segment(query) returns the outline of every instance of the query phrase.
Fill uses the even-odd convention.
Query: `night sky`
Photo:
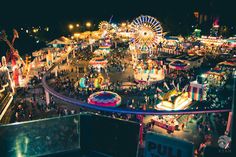
[[[50,32],[44,36],[49,41],[63,35],[67,35],[69,32],[67,27],[69,23],[78,23],[83,24],[88,20],[95,24],[94,30],[102,19],[108,22],[113,14],[112,23],[121,22],[127,20],[131,21],[142,14],[156,17],[162,24],[165,32],[173,33],[170,35],[177,35],[181,34],[185,35],[190,34],[194,29],[190,27],[194,24],[194,18],[193,13],[196,9],[201,13],[220,18],[220,24],[229,26],[229,28],[235,27],[233,31],[236,33],[236,13],[234,6],[233,0],[153,0],[79,0],[32,0],[2,0],[0,3],[0,30],[5,29],[8,35],[12,36],[12,28],[16,28],[19,31],[21,27],[44,26],[50,26]],[[25,34],[20,32],[20,39],[16,40],[15,46],[21,53],[26,54],[45,46],[45,44],[35,44],[35,41]],[[5,43],[0,42],[0,56],[6,53],[7,47]],[[209,27],[204,31],[209,33]]]
[[[175,20],[179,22],[185,22],[187,17],[193,16],[193,11],[197,9],[203,12],[211,14],[215,16],[220,16],[224,23],[232,25],[236,23],[236,14],[233,7],[233,0],[222,0],[224,1],[216,0],[63,0],[65,1],[57,0],[11,0],[13,1],[3,0],[6,2],[0,2],[1,6],[0,13],[0,27],[12,26],[16,25],[35,24],[44,24],[51,25],[65,22],[76,21],[81,21],[89,19],[94,21],[107,20],[113,15],[113,21],[118,22],[121,20],[132,19],[142,14],[147,14],[153,16],[157,18],[161,21],[165,19],[165,18],[169,18],[175,22]]]

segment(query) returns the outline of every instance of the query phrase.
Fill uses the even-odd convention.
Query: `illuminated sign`
[[[145,153],[144,157],[193,157],[194,148],[192,143],[179,139],[172,137],[170,137],[163,135],[155,133],[150,132],[146,134]]]

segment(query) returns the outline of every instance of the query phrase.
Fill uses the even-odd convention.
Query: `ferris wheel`
[[[101,21],[98,27],[100,31],[106,31],[110,29],[110,23],[106,21]]]
[[[163,30],[160,23],[156,18],[149,16],[145,15],[141,15],[132,21],[131,25],[134,31],[134,42],[137,48],[140,49],[150,50],[154,48],[155,46],[159,44],[160,40],[161,39],[163,34]]]

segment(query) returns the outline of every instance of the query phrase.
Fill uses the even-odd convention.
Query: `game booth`
[[[235,37],[231,37],[227,39],[226,39],[225,43],[222,45],[225,46],[227,48],[233,49],[236,48],[236,38]]]
[[[121,86],[121,89],[128,89],[133,88],[137,88],[137,84],[132,82],[123,82]]]
[[[47,44],[49,45],[53,45],[51,46],[57,48],[66,47],[64,46],[69,45],[74,44],[72,40],[66,37],[63,36],[59,38],[52,41]]]
[[[203,75],[202,77],[205,77],[207,80],[209,85],[218,86],[220,86],[224,84],[227,77],[226,73],[221,68],[215,67],[217,68],[212,69],[204,74]]]
[[[224,44],[226,40],[218,37],[206,36],[200,36],[202,37],[197,39],[202,43],[207,46],[220,46]]]
[[[170,115],[168,116],[162,116],[164,117],[157,116],[153,116],[151,120],[152,123],[157,126],[167,130],[169,132],[173,132],[179,128],[179,124],[178,121],[177,121],[175,116]]]
[[[220,62],[217,66],[224,69],[228,69],[231,70],[236,69],[236,58],[231,58],[233,59],[226,60],[228,61]]]

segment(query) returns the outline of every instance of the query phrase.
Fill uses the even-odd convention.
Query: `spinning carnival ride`
[[[178,110],[185,109],[189,107],[192,101],[192,99],[188,97],[188,93],[187,91],[188,85],[187,85],[181,90],[180,91],[179,87],[180,89],[179,84],[175,85],[174,81],[171,83],[174,88],[172,89],[168,86],[166,82],[163,83],[164,87],[166,88],[168,92],[164,92],[160,89],[158,89],[159,92],[158,97],[161,102],[156,105],[155,108],[155,109],[160,110]]]
[[[144,15],[142,15],[133,20],[133,21],[131,24],[132,27],[134,31],[134,43],[136,48],[142,50],[151,51],[155,46],[159,44],[160,40],[162,39],[163,31],[163,30],[160,23],[156,18],[150,16]]]
[[[8,54],[7,55],[6,60],[9,65],[10,62],[10,65],[12,72],[13,83],[15,87],[19,86],[20,76],[20,72],[21,66],[25,66],[25,64],[21,57],[20,56],[17,50],[13,47],[15,39],[18,38],[19,38],[18,32],[14,29],[13,30],[13,38],[11,42],[7,39],[7,36],[5,31],[2,31],[0,34],[0,40],[3,40],[8,45],[10,49],[10,53]]]
[[[98,27],[100,32],[102,33],[101,37],[103,38],[108,34],[111,27],[110,23],[106,21],[101,21]]]
[[[12,81],[9,71],[8,67],[7,69],[7,64],[5,56],[2,57],[2,62],[0,62],[0,96],[1,94],[1,93],[5,91],[5,89],[13,93],[14,93],[14,88],[12,86]],[[0,97],[1,99],[1,95]]]
[[[131,23],[131,27],[133,28],[134,33],[133,37],[133,41],[130,45],[130,49],[132,54],[133,61],[135,62],[134,65],[134,77],[137,82],[156,82],[164,79],[165,75],[164,74],[163,68],[159,67],[151,59],[145,59],[143,63],[141,65],[139,59],[143,59],[141,56],[148,53],[150,55],[162,39],[163,33],[163,31],[159,21],[153,17],[145,15],[142,15],[138,17]],[[142,65],[147,65],[146,68]]]
[[[121,97],[116,93],[108,91],[98,91],[100,92],[96,92],[90,95],[88,99],[88,103],[92,104],[93,105],[105,107],[118,107],[121,103]]]
[[[97,74],[99,75],[95,78],[81,77],[74,85],[77,89],[77,87],[84,88],[90,88],[92,83],[92,86],[93,84],[92,88],[98,88],[96,89],[100,88],[98,89],[105,87],[105,86],[104,82],[108,80],[103,79],[105,78],[101,75],[103,74]]]
[[[109,25],[111,24],[106,21],[101,21],[98,27],[100,31],[108,31],[109,30],[111,26]]]

